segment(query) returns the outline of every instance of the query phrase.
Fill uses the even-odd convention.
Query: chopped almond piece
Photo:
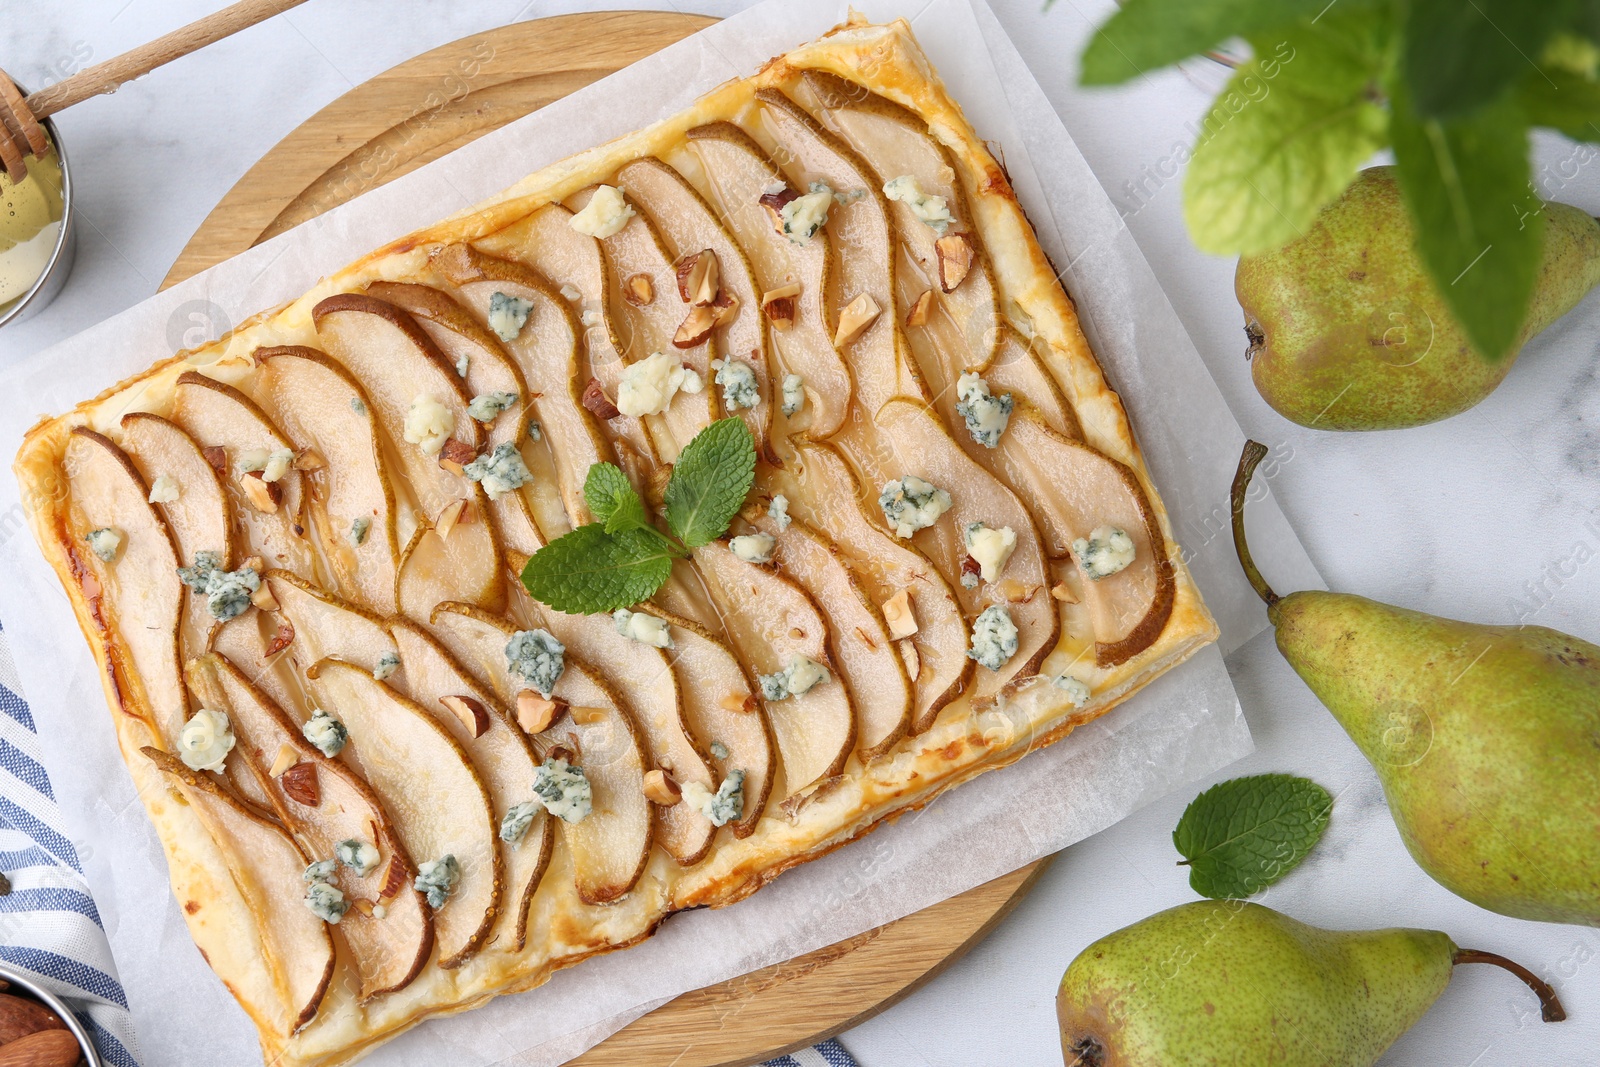
[[[544,697],[531,689],[523,689],[516,696],[516,714],[518,725],[528,734],[536,734],[546,730],[564,708],[560,702]]]
[[[311,807],[320,805],[320,788],[315,763],[297,763],[285,770],[280,779],[280,783],[285,794],[298,803]]]
[[[834,339],[835,346],[841,346],[853,340],[873,322],[881,312],[881,308],[870,294],[862,293],[850,302],[840,313],[839,324]]]
[[[398,856],[392,855],[385,875],[384,885],[379,894],[379,900],[388,900],[398,895],[410,882],[405,866]]]
[[[295,638],[295,629],[287,619],[280,618],[276,632],[265,650],[265,656],[269,658],[288,648]]]
[[[909,679],[915,683],[920,673],[920,656],[913,641],[908,639],[897,642],[897,647],[904,661]]]
[[[797,299],[802,289],[798,282],[784,285],[763,294],[762,301],[763,312],[776,329],[781,331],[791,329],[797,316]]]
[[[315,471],[324,469],[327,465],[325,458],[313,448],[306,448],[297,453],[293,464],[295,469],[303,471]]]
[[[1067,603],[1077,603],[1078,599],[1073,593],[1071,589],[1066,582],[1062,581],[1055,584],[1051,589],[1051,594],[1053,598],[1059,601]]]
[[[917,633],[919,628],[910,604],[910,590],[902,589],[887,601],[882,608],[884,618],[892,638],[897,640],[909,637]]]
[[[444,443],[439,454],[438,462],[441,467],[458,475],[463,473],[463,468],[477,458],[477,453],[471,446],[454,438],[449,438]]]
[[[920,327],[926,325],[931,309],[933,298],[933,289],[928,289],[923,292],[912,305],[907,314],[905,321],[906,327]]]
[[[481,702],[470,696],[460,695],[447,695],[440,698],[440,703],[460,720],[472,738],[478,738],[488,731],[491,721],[488,711]]]
[[[206,462],[220,474],[226,474],[227,468],[226,449],[222,446],[207,446],[201,449]]]
[[[974,254],[971,242],[965,234],[957,233],[938,238],[934,244],[938,259],[938,270],[941,289],[946,293],[953,292],[961,283],[971,269]]]
[[[278,778],[299,762],[299,756],[297,750],[288,743],[282,743],[269,770],[269,777]]]
[[[267,514],[276,514],[281,500],[281,489],[278,483],[265,482],[260,472],[249,472],[242,477],[241,483],[245,496],[255,510]]]
[[[644,273],[636,273],[628,278],[623,288],[624,297],[632,304],[639,307],[647,306],[653,302],[655,292],[653,282],[650,276]]]
[[[681,257],[674,265],[680,297],[684,302],[700,306],[708,306],[714,302],[720,290],[720,266],[714,251],[708,248]]]
[[[605,394],[603,384],[596,378],[591,378],[587,384],[581,397],[581,405],[597,418],[604,420],[608,420],[618,417],[621,413]]]
[[[469,500],[459,499],[448,504],[443,508],[435,522],[435,530],[441,538],[448,538],[456,526],[472,522],[472,517]]]
[[[775,229],[781,235],[784,231],[783,226],[782,209],[790,202],[798,198],[799,194],[791,189],[785,188],[779,192],[765,193],[758,198],[758,203],[767,210],[768,214]]]
[[[574,722],[579,725],[593,725],[603,722],[607,716],[603,708],[573,707],[569,709]]]
[[[679,349],[691,349],[704,343],[709,337],[716,324],[716,310],[709,306],[694,306],[678,329],[672,340],[673,346]]]
[[[664,807],[669,807],[679,803],[682,797],[681,789],[668,773],[660,769],[653,769],[645,773],[643,780],[643,792],[651,802]]]
[[[1015,579],[1008,578],[1001,581],[998,586],[999,592],[1009,603],[1029,603],[1041,586],[1029,586]]]
[[[755,710],[755,699],[753,695],[747,694],[730,693],[721,698],[718,702],[718,706],[725,710],[732,712],[749,712]]]
[[[738,313],[740,302],[737,297],[730,293],[720,293],[711,305],[713,325],[720,327],[732,322]]]
[[[254,606],[264,611],[277,611],[279,605],[268,584],[261,584],[251,595],[250,600]]]
[[[363,915],[369,917],[373,914],[373,904],[369,901],[363,898],[357,898],[352,905]]]

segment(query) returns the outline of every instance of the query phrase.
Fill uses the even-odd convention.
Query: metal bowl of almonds
[[[0,961],[0,1065],[13,1063],[35,1067],[102,1067],[102,1063],[83,1025],[61,999],[43,987],[34,979]]]

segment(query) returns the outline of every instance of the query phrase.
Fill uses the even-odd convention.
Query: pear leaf
[[[1401,191],[1417,227],[1417,249],[1438,290],[1479,354],[1496,361],[1516,350],[1539,274],[1544,224],[1543,204],[1531,187],[1526,114],[1515,97],[1508,96],[1462,119],[1444,121],[1418,116],[1400,78],[1391,87],[1391,131]]]
[[[1387,115],[1375,92],[1384,72],[1389,27],[1376,11],[1356,8],[1331,12],[1315,24],[1250,39],[1257,57],[1237,70],[1202,122],[1184,181],[1184,217],[1193,240],[1201,250],[1218,255],[1251,254],[1275,249],[1305,232],[1323,206],[1340,196],[1362,164],[1387,143]]]
[[[1203,792],[1188,806],[1173,833],[1173,843],[1190,869],[1190,885],[1199,895],[1214,899],[1243,899],[1273,884],[1297,867],[1322,836],[1329,819],[1333,799],[1323,787],[1307,779],[1285,774],[1265,774],[1227,780]]]
[[[1539,56],[1553,33],[1571,17],[1573,5],[1557,0],[1476,0],[1465,4],[1457,0],[1411,0],[1405,7],[1404,40],[1401,68],[1418,114],[1437,119],[1464,117],[1496,99],[1534,63],[1529,57]]]
[[[1518,98],[1530,125],[1553,128],[1573,139],[1582,142],[1600,142],[1600,82],[1582,74],[1551,67],[1524,78],[1518,88]]]
[[[1125,0],[1120,9],[1095,32],[1081,57],[1080,78],[1083,85],[1107,85],[1120,83],[1212,48],[1229,38],[1315,17],[1326,4],[1326,0]]]

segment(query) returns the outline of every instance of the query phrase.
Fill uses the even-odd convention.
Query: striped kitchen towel
[[[858,1067],[857,1063],[836,1039],[830,1039],[809,1048],[800,1049],[766,1062],[762,1067]]]
[[[41,759],[40,745],[31,713],[21,694],[8,645],[0,631],[0,871],[9,879],[11,891],[0,899],[0,959],[66,1000],[85,1025],[107,1067],[140,1067],[132,1022],[103,925],[82,873],[77,850],[68,837]]]

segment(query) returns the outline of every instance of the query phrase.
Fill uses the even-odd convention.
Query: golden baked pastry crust
[[[501,993],[529,989],[590,955],[637,943],[675,908],[725,905],[749,895],[781,872],[866,834],[884,820],[926,804],[943,790],[1066,736],[1215,639],[1217,631],[1176,549],[1167,517],[1144,468],[1122,404],[1097,365],[1069,300],[1015,198],[1005,172],[950,98],[903,21],[885,26],[850,23],[767,64],[757,75],[717,88],[683,114],[540,170],[487,202],[362,257],[292,303],[256,316],[220,340],[164,361],[30,431],[15,464],[32,530],[64,586],[98,665],[122,752],[166,852],[172,887],[197,945],[258,1027],[267,1061],[290,1067],[343,1064],[427,1017],[465,1010]],[[255,922],[219,850],[193,811],[138,750],[162,742],[115,637],[87,588],[83,543],[73,532],[71,481],[63,465],[71,430],[84,426],[114,436],[125,412],[170,410],[178,375],[196,369],[225,382],[247,383],[257,370],[249,355],[260,346],[319,344],[311,310],[323,298],[381,280],[435,282],[429,251],[453,242],[478,241],[492,251],[497,234],[643,156],[681,156],[686,130],[716,121],[749,122],[757,89],[792,89],[807,69],[851,80],[916,113],[951,154],[1008,319],[1031,328],[1049,370],[1075,412],[1087,443],[1134,470],[1154,509],[1170,555],[1175,585],[1171,614],[1155,643],[1125,662],[1094,671],[1094,700],[1079,710],[1047,684],[1023,688],[1000,708],[974,709],[958,699],[928,730],[899,742],[886,757],[849,770],[788,814],[773,803],[750,837],[721,833],[708,858],[684,870],[657,847],[635,888],[614,905],[585,905],[572,890],[570,857],[558,848],[530,909],[527,947],[520,953],[480,952],[455,970],[430,965],[405,989],[360,1004],[350,982],[336,978],[315,1020],[295,1035],[286,1034],[288,1014],[256,942],[239,934]]]

